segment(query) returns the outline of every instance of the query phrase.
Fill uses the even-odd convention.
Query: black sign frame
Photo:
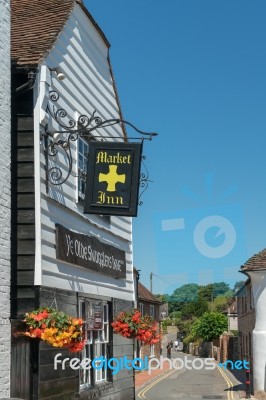
[[[115,278],[126,278],[126,255],[125,251],[111,245],[102,242],[96,238],[72,231],[59,224],[56,224],[56,258],[63,261],[72,264]]]
[[[105,142],[90,142],[89,147],[88,163],[84,207],[84,214],[100,214],[104,215],[137,216],[140,174],[142,151],[143,143]],[[108,177],[112,175],[118,181],[114,182]]]

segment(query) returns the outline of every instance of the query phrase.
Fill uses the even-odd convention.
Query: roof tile
[[[162,302],[157,299],[146,287],[139,282],[138,283],[138,298],[139,300],[143,300],[151,302],[159,303],[161,304]]]
[[[11,0],[11,58],[16,64],[21,66],[26,65],[38,65],[39,63],[51,49],[55,41],[62,30],[75,4],[75,0],[47,0],[43,1],[37,0]]]
[[[107,45],[110,46],[107,40],[97,24],[86,8],[81,0],[11,0],[11,60],[18,66],[37,66],[47,55],[52,49],[54,44],[64,27],[76,3],[80,5],[83,10],[94,25]]]
[[[266,249],[263,249],[262,251],[256,254],[249,259],[245,264],[241,266],[241,271],[258,270],[262,270],[266,269]]]

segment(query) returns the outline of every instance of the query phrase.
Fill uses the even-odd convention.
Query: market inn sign
[[[113,246],[104,243],[97,239],[97,238],[78,233],[68,229],[59,224],[56,224],[56,258],[65,262],[89,269],[93,271],[117,278],[126,278],[126,257],[125,252]]]
[[[88,169],[84,209],[84,213],[95,213],[113,215],[125,215],[136,216],[138,199],[140,170],[142,143],[125,143],[103,142],[91,142],[88,163]]]
[[[84,213],[114,215],[137,216],[137,206],[142,204],[140,198],[150,182],[147,171],[141,173],[141,163],[146,168],[143,162],[145,158],[142,154],[143,140],[150,140],[158,134],[154,132],[149,133],[141,131],[129,122],[121,119],[112,119],[104,120],[96,115],[96,109],[89,118],[87,115],[80,115],[77,121],[68,118],[65,110],[59,107],[58,103],[60,96],[55,90],[50,90],[47,108],[47,113],[51,118],[50,123],[57,124],[59,130],[49,129],[47,124],[44,136],[45,141],[46,181],[47,192],[50,185],[61,185],[68,180],[69,176],[73,173],[73,160],[71,143],[82,137],[89,142],[89,154],[87,175],[79,171],[78,178],[86,181],[86,189]],[[129,137],[124,140],[121,136],[99,135],[95,132],[101,129],[120,124],[123,128],[129,126],[142,136],[138,137]],[[60,165],[60,155],[61,153],[61,164],[64,159],[64,169]],[[132,139],[136,142],[128,142]],[[142,189],[140,194],[138,188]]]

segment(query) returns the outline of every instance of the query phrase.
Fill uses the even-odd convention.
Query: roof
[[[83,10],[95,27],[108,47],[111,47],[105,36],[91,15],[86,8],[81,0],[11,0],[11,58],[14,64],[18,66],[30,66],[35,67],[46,57],[53,47],[56,40],[62,31],[75,5],[79,4]]]
[[[241,266],[241,272],[243,272],[255,270],[265,270],[266,268],[266,249],[263,249],[262,251],[256,254],[249,259],[245,264]]]
[[[140,300],[162,304],[162,302],[155,296],[143,285],[139,282],[138,283],[138,300]]]
[[[238,297],[238,295],[242,292],[244,293],[245,292],[247,287],[251,282],[250,276],[243,284],[235,293],[234,296],[237,297]]]

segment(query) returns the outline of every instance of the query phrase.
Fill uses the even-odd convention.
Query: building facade
[[[251,343],[252,350],[253,368],[254,392],[264,392],[266,383],[265,378],[266,350],[266,313],[265,309],[266,295],[266,248],[252,257],[241,267],[241,271],[250,278],[250,284],[248,284],[247,303],[244,302],[244,309],[248,310],[250,301],[254,310],[255,316],[250,318],[253,326],[254,323],[254,328],[252,332]],[[250,293],[252,292],[252,297]]]
[[[119,124],[96,130],[85,137],[76,136],[76,131],[81,127],[85,129],[104,120],[121,118],[121,112],[109,57],[109,43],[81,0],[48,0],[44,2],[33,0],[12,0],[12,123],[12,190],[15,195],[12,207],[12,332],[11,396],[27,399],[82,399],[129,400],[134,398],[134,371],[125,369],[114,375],[106,368],[73,370],[67,363],[66,369],[54,369],[54,357],[61,352],[63,357],[77,357],[64,349],[56,349],[40,341],[28,339],[21,334],[25,329],[22,320],[25,313],[41,307],[52,307],[86,320],[85,333],[87,342],[80,358],[117,357],[127,356],[133,358],[133,340],[113,334],[110,323],[117,312],[133,309],[134,303],[134,290],[132,252],[132,220],[128,217],[84,214],[84,200],[87,175],[87,163],[90,141],[102,141],[125,142],[127,138],[124,126]],[[100,323],[91,322],[96,312]]]
[[[142,315],[148,315],[153,318],[157,322],[158,326],[158,334],[160,329],[160,323],[163,319],[161,315],[161,308],[162,302],[157,299],[141,282],[138,282],[138,298],[137,307]],[[150,345],[143,345],[142,343],[138,343],[138,357],[143,359],[146,355],[150,358],[155,357],[159,359],[161,352],[161,342],[157,342],[156,344]]]
[[[11,182],[10,159],[11,138],[10,135],[11,126],[10,107],[10,100],[11,96],[10,91],[10,2],[7,0],[0,0],[0,63],[1,67],[0,84],[1,88],[0,93],[0,133],[2,149],[1,161],[0,188],[1,193],[0,204],[0,227],[1,231],[0,240],[0,275],[1,279],[0,290],[0,337],[1,341],[0,356],[0,397],[9,397],[10,393],[10,352],[11,346],[10,333],[11,329],[10,320],[10,233],[11,203]]]
[[[238,316],[238,323],[239,345],[239,355],[240,359],[245,359],[249,361],[252,366],[253,358],[253,348],[252,333],[254,329],[255,325],[255,315],[254,302],[252,293],[251,282],[249,278],[245,283],[245,285],[237,291],[236,296]]]
[[[238,302],[234,301],[230,305],[227,310],[228,326],[228,331],[237,331],[238,329],[238,316],[237,307],[237,303]]]

